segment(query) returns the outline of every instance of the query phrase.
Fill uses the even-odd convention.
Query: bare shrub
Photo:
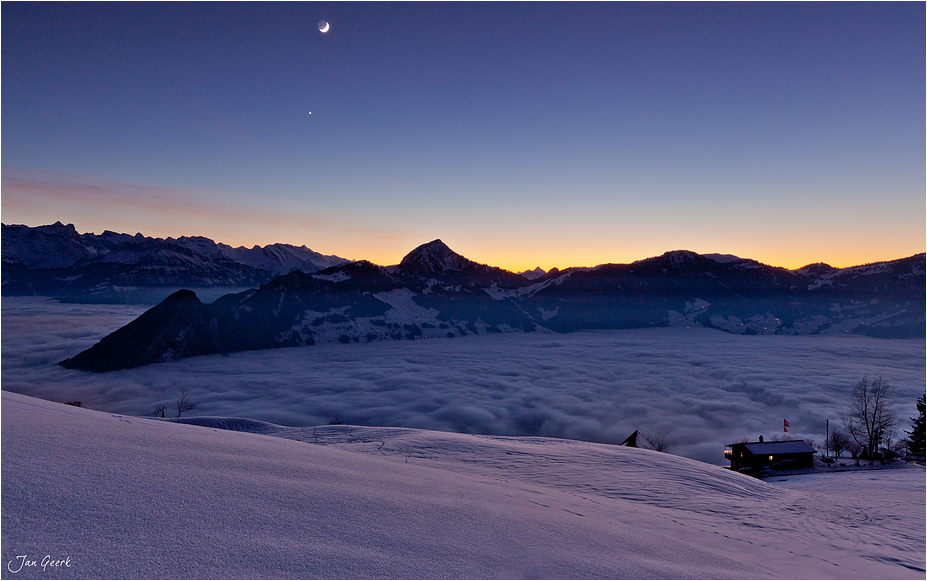
[[[828,448],[836,457],[840,457],[843,452],[850,450],[852,441],[846,433],[838,429],[836,429],[830,432],[828,443]]]
[[[653,449],[659,452],[668,452],[670,448],[669,442],[665,439],[661,437],[657,436],[645,436],[646,440],[652,445]]]
[[[185,390],[179,397],[176,402],[177,417],[181,417],[182,413],[190,411],[195,408],[195,404],[190,400],[189,396]]]

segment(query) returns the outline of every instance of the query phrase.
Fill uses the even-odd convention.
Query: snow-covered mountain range
[[[179,291],[84,352],[62,362],[67,367],[101,371],[131,367],[197,355],[300,345],[440,338],[510,332],[567,332],[585,329],[609,329],[681,326],[714,328],[738,334],[788,334],[853,333],[886,337],[916,337],[925,333],[925,254],[869,265],[841,269],[818,264],[792,271],[734,257],[712,258],[683,250],[631,263],[551,271],[534,281],[505,270],[470,261],[436,240],[412,250],[398,265],[385,267],[362,261],[330,267],[313,274],[297,270],[275,278],[259,288],[225,296],[206,305],[192,291]]]
[[[255,287],[270,281],[273,277],[297,270],[312,272],[349,261],[338,257],[322,255],[304,246],[277,244],[247,248],[217,243],[205,237],[155,238],[106,231],[99,235],[91,233],[79,234],[73,225],[56,224],[45,226],[2,225],[2,291],[4,296],[45,295],[81,302],[143,302],[153,296],[152,289],[235,287]]]

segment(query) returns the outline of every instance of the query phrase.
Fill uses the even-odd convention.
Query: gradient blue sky
[[[925,251],[925,3],[461,3],[2,3],[2,218],[4,223],[74,223],[80,232],[109,230],[158,236],[204,235],[236,246],[287,242],[350,258],[395,264],[412,247],[438,237],[471,259],[516,270],[627,262],[675,249],[730,253],[792,268],[821,260],[840,267],[901,257]],[[332,25],[323,36],[315,24],[324,18]]]

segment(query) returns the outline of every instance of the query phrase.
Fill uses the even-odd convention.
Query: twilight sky
[[[10,224],[74,223],[80,232],[109,230],[158,236],[203,235],[235,246],[286,242],[349,258],[392,264],[417,245],[439,237],[467,258],[515,270],[628,262],[676,249],[734,254],[792,268],[820,260],[839,267],[897,258],[925,251],[925,3],[594,3],[112,3],[2,3],[2,222]],[[332,23],[327,35],[316,28],[320,18]]]

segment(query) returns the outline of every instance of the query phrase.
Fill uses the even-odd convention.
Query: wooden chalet
[[[725,447],[724,455],[726,459],[730,460],[732,470],[739,470],[743,468],[758,469],[769,467],[776,469],[789,469],[809,467],[813,467],[813,457],[816,451],[813,447],[801,440],[777,442],[764,442],[761,436],[759,441],[742,443],[730,444]]]

